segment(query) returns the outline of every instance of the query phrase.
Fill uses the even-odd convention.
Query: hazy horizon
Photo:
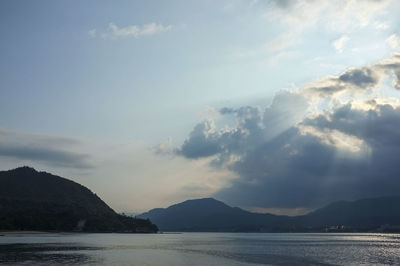
[[[86,186],[117,211],[140,213],[156,207],[164,207],[190,199],[212,197],[231,205],[257,212],[294,215],[304,213],[337,200],[351,200],[381,196],[397,195],[400,188],[398,161],[400,148],[400,2],[391,0],[304,1],[259,1],[255,0],[215,1],[122,1],[117,4],[106,1],[0,1],[0,31],[2,38],[0,49],[0,171],[26,165],[70,179]]]

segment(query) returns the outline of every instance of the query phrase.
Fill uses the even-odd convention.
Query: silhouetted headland
[[[44,172],[39,172],[32,168],[28,167],[21,167],[7,171],[0,171],[0,230],[20,230],[80,232],[118,232],[141,233],[153,233],[158,231],[157,226],[153,224],[147,219],[134,218],[118,214],[112,209],[95,194],[85,187],[77,183],[67,179]]]

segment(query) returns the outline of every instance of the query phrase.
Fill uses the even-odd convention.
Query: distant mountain
[[[378,227],[382,225],[400,225],[400,196],[392,196],[390,197],[386,197],[363,199],[355,201],[343,201],[335,202],[308,214],[304,216],[298,217],[298,223],[309,226],[317,226],[324,225],[328,226],[341,225],[358,228],[371,228]]]
[[[140,218],[148,218],[157,224],[162,231],[257,231],[271,229],[278,224],[287,224],[291,219],[290,217],[265,214],[252,213],[236,207],[231,207],[222,202],[216,200],[212,198],[204,198],[202,199],[190,200],[177,204],[171,206],[165,209],[160,208],[151,210],[138,216]]]
[[[176,204],[164,209],[158,208],[137,216],[141,218],[148,218],[157,224],[162,231],[205,231],[244,232],[307,232],[332,230],[353,231],[366,231],[377,230],[385,225],[385,230],[394,231],[399,230],[396,226],[400,224],[400,196],[396,197],[386,197],[371,199],[365,199],[352,202],[336,202],[308,214],[294,217],[254,213],[246,211],[236,207],[231,207],[217,200],[210,198],[191,200]]]
[[[44,172],[39,172],[32,168],[28,167],[21,167],[7,171],[0,171],[0,230],[39,230],[105,232],[157,232],[157,227],[148,220],[141,219],[137,219],[117,214],[95,194],[85,187],[77,183],[67,179]]]

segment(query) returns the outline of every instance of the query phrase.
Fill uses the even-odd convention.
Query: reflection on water
[[[156,234],[152,235],[140,234],[38,234],[4,233],[0,238],[0,264],[11,265],[161,265],[327,265],[400,265],[400,235],[396,234],[263,234],[199,233],[167,234]]]
[[[67,265],[76,264],[89,264],[97,262],[95,257],[90,256],[89,254],[79,253],[74,253],[77,251],[100,249],[101,248],[88,247],[82,246],[78,244],[60,245],[56,243],[49,243],[47,244],[4,244],[0,245],[0,263],[18,264],[20,263],[29,264],[29,262],[33,264],[37,263],[50,264],[62,264],[60,265],[69,264]]]

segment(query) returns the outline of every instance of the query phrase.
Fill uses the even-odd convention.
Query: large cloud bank
[[[214,120],[208,119],[196,125],[184,143],[175,150],[176,154],[194,160],[206,157],[213,158],[211,165],[217,169],[229,169],[238,176],[229,186],[221,189],[215,196],[232,204],[270,208],[314,208],[334,200],[351,199],[366,197],[398,194],[400,190],[400,169],[398,165],[400,154],[400,102],[396,96],[400,87],[400,54],[394,54],[391,58],[372,65],[349,69],[337,76],[325,77],[309,84],[299,91],[282,91],[277,94],[270,105],[263,110],[259,107],[246,106],[234,109],[226,107],[219,110],[222,120],[227,116],[235,116],[236,125],[216,128]]]

